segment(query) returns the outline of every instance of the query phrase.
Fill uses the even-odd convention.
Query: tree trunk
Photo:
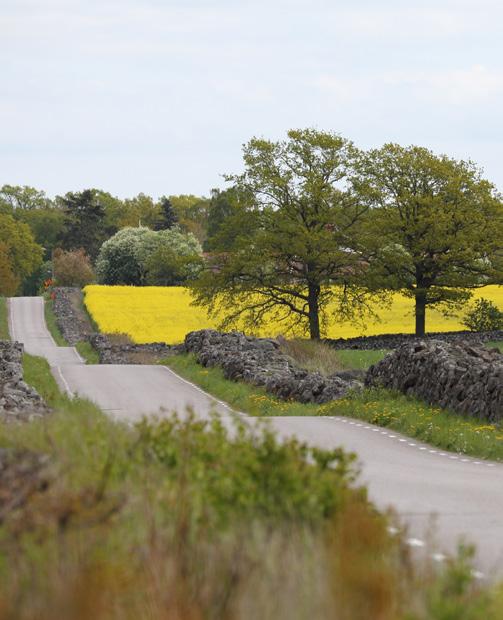
[[[320,338],[319,303],[320,286],[310,283],[308,286],[308,296],[309,318],[309,324],[310,338],[312,339],[319,340]]]
[[[423,290],[417,290],[415,296],[415,334],[418,336],[424,336],[425,334],[426,306],[426,300],[427,302],[426,292]]]

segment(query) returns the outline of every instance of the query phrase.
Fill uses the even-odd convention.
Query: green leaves
[[[226,429],[221,418],[215,417],[210,422],[198,420],[195,416],[188,414],[182,418],[174,416],[154,422],[144,421],[138,426],[139,436],[136,450],[137,458],[142,455],[146,462],[155,462],[162,466],[170,483],[183,483],[190,491],[194,508],[200,506],[200,518],[213,518],[221,525],[230,524],[241,518],[293,519],[313,523],[334,514],[341,507],[344,495],[355,478],[354,456],[340,449],[330,450],[311,449],[295,440],[280,441],[266,424],[258,424],[253,428],[235,419],[230,430]]]
[[[354,232],[367,208],[361,206],[352,190],[351,171],[357,152],[351,143],[336,134],[308,129],[289,131],[287,141],[275,142],[254,138],[243,147],[244,174],[225,177],[234,184],[237,203],[216,237],[212,239],[213,258],[208,269],[194,286],[197,303],[226,313],[225,326],[243,318],[251,328],[272,318],[288,320],[289,325],[301,325],[314,338],[318,338],[326,307],[331,298],[341,292],[340,301],[346,315],[358,314],[364,307],[362,295],[346,295],[347,289],[357,284],[361,292],[364,288],[362,278],[364,271]],[[335,289],[334,284],[343,285]]]
[[[43,248],[36,243],[30,229],[26,224],[16,221],[12,216],[0,214],[0,260],[2,264],[0,276],[0,294],[13,295],[17,292],[20,282],[38,269],[42,263]]]
[[[503,278],[501,259],[503,231],[503,205],[493,186],[481,178],[481,171],[472,163],[435,155],[428,149],[387,144],[380,149],[372,150],[361,160],[357,186],[362,198],[372,207],[366,220],[362,239],[368,253],[371,272],[384,286],[423,299],[420,305],[443,305],[447,310],[467,300],[470,289],[485,285],[496,278]]]
[[[201,247],[195,237],[190,233],[182,233],[177,227],[156,232],[144,227],[137,228],[127,227],[117,233],[103,244],[100,250],[96,266],[99,280],[105,284],[123,284],[140,285],[144,284],[167,285],[178,283],[196,275],[200,268]]]

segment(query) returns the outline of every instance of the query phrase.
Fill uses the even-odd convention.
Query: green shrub
[[[267,425],[256,425],[252,428],[236,419],[228,431],[222,418],[214,417],[211,422],[199,420],[190,415],[183,418],[176,416],[160,420],[154,423],[144,420],[138,427],[140,435],[138,445],[143,456],[162,465],[168,479],[174,485],[182,479],[190,492],[197,516],[206,520],[211,516],[220,524],[240,518],[289,518],[312,522],[329,516],[341,508],[345,491],[356,476],[352,464],[355,457],[339,449],[327,451],[310,448],[296,440],[280,441]]]
[[[467,312],[462,322],[466,327],[472,331],[477,332],[499,330],[503,329],[503,312],[492,302],[486,299],[482,298],[475,302],[474,306]]]
[[[76,287],[81,288],[94,281],[95,277],[94,271],[90,260],[83,249],[79,249],[66,251],[58,249],[54,251],[53,265],[54,263],[54,276],[58,286],[69,287]]]
[[[96,265],[97,276],[100,283],[111,285],[119,284],[128,285],[134,285],[157,284],[156,276],[157,270],[161,282],[167,279],[179,281],[184,279],[191,274],[195,275],[200,267],[201,246],[192,233],[183,233],[177,227],[156,232],[144,227],[133,228],[127,226],[109,239],[101,246]],[[148,272],[152,273],[148,283],[147,280]],[[173,272],[173,257],[175,257],[175,268]]]

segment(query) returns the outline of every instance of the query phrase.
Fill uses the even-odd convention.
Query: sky
[[[485,176],[503,191],[503,2],[499,0],[212,0],[0,0],[0,183],[31,185],[54,195],[96,186],[122,198],[143,192],[155,196],[185,193],[208,195],[212,187],[226,187],[222,175],[242,171],[242,145],[254,136],[282,140],[288,129],[310,127],[338,132],[362,148],[377,147],[387,142],[421,145],[456,158],[471,159],[484,168]]]

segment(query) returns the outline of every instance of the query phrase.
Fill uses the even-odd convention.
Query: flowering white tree
[[[184,233],[176,228],[156,232],[146,227],[126,227],[104,242],[100,250],[96,264],[96,272],[100,283],[112,285],[117,284],[135,285],[156,284],[171,284],[190,276],[191,270],[195,272],[199,266],[202,249],[196,238],[190,233]],[[167,267],[166,258],[169,254],[171,258],[171,264],[174,272],[179,265],[186,265],[181,274],[173,273],[172,282],[166,273]],[[155,275],[157,267],[161,267],[162,260],[161,281],[156,281]]]

